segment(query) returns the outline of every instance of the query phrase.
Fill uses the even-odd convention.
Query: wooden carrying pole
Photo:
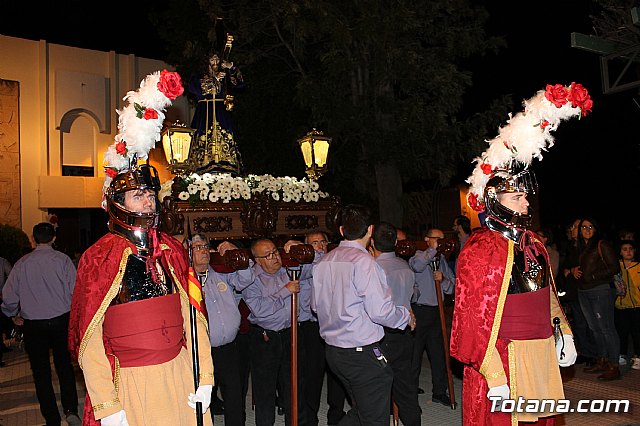
[[[298,341],[298,293],[291,293],[291,359],[290,364],[291,386],[291,426],[298,426]],[[299,269],[287,269],[290,280],[298,280],[300,271]]]
[[[449,336],[447,331],[441,285],[441,280],[436,280],[434,279],[439,312],[442,335],[443,346],[445,357],[445,361],[447,373],[449,394],[452,409],[455,409],[457,404],[455,400],[454,386],[452,372],[450,363],[449,340]],[[440,253],[437,253],[431,266],[434,272],[439,270],[439,259]]]
[[[291,382],[290,386],[291,390],[291,426],[298,426],[298,324],[298,293],[291,293],[291,343],[290,370]],[[306,263],[312,263],[316,252],[310,244],[299,244],[293,245],[289,248],[289,253],[284,252],[284,249],[280,251],[283,265],[287,272],[289,279],[293,281],[299,280],[302,269],[302,265]]]

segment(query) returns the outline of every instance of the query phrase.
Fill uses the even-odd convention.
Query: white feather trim
[[[514,116],[510,116],[505,126],[499,128],[497,136],[493,139],[486,141],[490,146],[481,155],[473,160],[476,164],[471,176],[466,180],[470,185],[469,198],[475,197],[479,202],[483,202],[484,189],[492,174],[486,173],[483,169],[505,169],[513,159],[527,166],[535,159],[542,160],[542,152],[553,146],[554,140],[551,132],[556,130],[561,121],[584,114],[580,106],[573,107],[569,100],[559,108],[545,97],[545,90],[540,90],[533,97],[523,102],[524,110]]]
[[[161,138],[161,133],[165,116],[164,111],[173,102],[158,89],[158,84],[161,74],[159,70],[146,76],[140,84],[140,88],[136,91],[129,91],[123,99],[127,103],[121,110],[117,110],[118,118],[118,133],[113,144],[107,148],[104,157],[104,169],[111,169],[117,173],[127,170],[131,167],[134,158],[146,159],[149,152]],[[157,118],[151,119],[140,118],[138,109],[153,109],[157,114]],[[126,145],[126,152],[123,156],[117,152],[117,144],[123,141]],[[105,190],[111,184],[112,178],[106,174],[104,186]]]

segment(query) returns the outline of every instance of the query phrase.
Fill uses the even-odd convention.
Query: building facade
[[[129,55],[84,49],[0,35],[0,222],[22,228],[29,236],[34,225],[48,218],[51,211],[70,209],[99,209],[102,198],[102,186],[104,181],[103,154],[118,132],[117,125],[118,115],[116,111],[124,106],[123,97],[131,90],[136,90],[144,77],[152,72],[172,68],[162,61]],[[182,96],[176,100],[166,113],[167,120],[188,122],[190,108],[186,97]],[[153,151],[153,161],[164,163],[160,142]],[[171,178],[164,166],[158,166],[164,180]]]

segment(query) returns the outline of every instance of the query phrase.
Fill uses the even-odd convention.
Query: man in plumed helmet
[[[527,197],[537,191],[537,184],[529,166],[533,158],[541,158],[540,150],[553,144],[551,133],[562,120],[589,112],[592,102],[582,85],[573,83],[570,87],[551,85],[525,102],[525,111],[514,116],[495,139],[489,141],[490,147],[476,160],[477,166],[468,181],[471,185],[468,197],[469,206],[485,215],[483,227],[470,235],[458,258],[456,276],[457,280],[451,339],[451,354],[464,364],[462,416],[464,425],[506,425],[528,422],[548,425],[553,424],[556,411],[548,405],[530,409],[529,402],[564,399],[560,368],[572,365],[577,356],[571,330],[557,297],[548,255],[544,245],[530,229],[532,218]],[[515,409],[521,398],[528,410]]]
[[[209,349],[199,351],[199,387],[194,394],[193,366],[191,357],[190,304],[187,288],[189,266],[187,253],[180,242],[158,230],[160,209],[157,197],[160,185],[156,169],[148,164],[138,164],[138,157],[145,158],[150,145],[159,135],[164,107],[182,90],[178,74],[164,71],[150,75],[142,82],[140,92],[130,92],[131,108],[144,106],[145,114],[129,114],[128,107],[119,112],[121,132],[105,156],[108,165],[103,204],[109,215],[109,232],[88,249],[80,259],[71,310],[69,345],[83,371],[87,392],[84,408],[84,424],[121,425],[196,425],[195,402],[201,402],[205,413],[210,402],[213,379],[213,366]],[[198,311],[196,336],[201,348],[209,348],[206,317]],[[204,424],[211,424],[210,416],[204,416]],[[126,133],[139,126],[135,134]]]

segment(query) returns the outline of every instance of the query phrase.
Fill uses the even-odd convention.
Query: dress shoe
[[[615,380],[620,378],[621,377],[618,365],[610,364],[609,363],[607,370],[602,374],[598,376],[598,380],[605,381]]]
[[[423,389],[419,387],[418,386],[417,394],[423,394],[425,393],[424,389]]]
[[[82,425],[82,421],[78,415],[78,413],[69,411],[65,413],[65,419],[67,423],[67,425],[72,426],[80,426]]]
[[[449,407],[451,406],[451,402],[449,396],[445,394],[434,394],[432,397],[432,402],[440,403],[441,404]]]
[[[593,366],[585,367],[583,370],[584,373],[590,373],[588,374],[597,373],[601,373],[606,371],[608,366],[608,362],[606,358],[598,358],[595,364],[591,365]]]

